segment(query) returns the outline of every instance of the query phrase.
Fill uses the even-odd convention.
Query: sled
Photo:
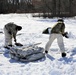
[[[34,44],[34,46],[29,47],[31,46],[27,47],[24,48],[23,46],[23,48],[11,47],[9,51],[10,51],[9,54],[11,58],[17,60],[22,61],[25,62],[23,61],[27,62],[25,61],[30,62],[28,61],[32,62],[30,61],[35,61],[40,59],[44,57],[45,57],[45,53],[42,52],[44,52],[44,48],[36,46],[38,44]]]
[[[36,46],[41,44],[41,41],[40,43],[36,43],[32,45],[26,47],[24,46],[23,45],[22,49],[29,48],[27,49],[32,48]]]
[[[23,57],[21,58],[12,54],[10,56],[11,58],[22,62],[31,62],[39,60],[43,58],[45,58],[45,54],[40,52],[40,53],[33,54],[26,56],[28,57]]]
[[[29,56],[26,57],[26,61],[25,59],[20,59],[20,61],[26,62],[30,62],[39,60],[45,57],[45,54],[40,52],[40,53],[33,54]]]

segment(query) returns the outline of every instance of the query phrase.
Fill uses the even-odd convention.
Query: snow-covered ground
[[[18,25],[22,26],[23,29],[22,30],[18,32],[17,39],[17,41],[23,44],[24,45],[30,45],[36,43],[42,42],[43,43],[37,46],[45,48],[45,46],[48,40],[49,36],[50,35],[42,34],[42,31],[48,27],[51,27],[56,23],[57,19],[57,18],[50,19],[46,18],[48,19],[38,18],[34,18],[29,14],[4,14],[6,15],[1,14],[0,17],[0,53],[4,52],[2,53],[4,54],[0,54],[0,75],[76,75],[76,19],[74,18],[65,18],[64,21],[66,26],[66,30],[64,30],[69,32],[70,39],[69,37],[68,39],[64,37],[65,51],[66,49],[67,56],[64,58],[61,57],[60,51],[56,41],[56,39],[53,43],[46,58],[44,59],[33,62],[24,63],[19,61],[14,60],[9,57],[9,53],[6,53],[7,49],[3,48],[4,44],[4,36],[3,29],[4,25],[10,22],[13,22]],[[14,42],[13,43],[14,45]]]

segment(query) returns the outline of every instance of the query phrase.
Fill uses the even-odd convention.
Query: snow
[[[41,42],[43,43],[37,46],[45,48],[45,46],[48,40],[49,36],[50,35],[42,34],[42,31],[48,27],[51,27],[56,23],[57,19],[57,18],[48,19],[47,17],[46,19],[40,18],[34,18],[30,15],[32,14],[3,14],[5,15],[1,14],[0,15],[0,53],[3,53],[1,54],[0,55],[0,75],[76,75],[76,18],[64,18],[65,26],[66,24],[66,30],[64,30],[69,32],[69,37],[71,38],[68,38],[68,39],[64,37],[65,51],[66,49],[67,56],[64,58],[61,57],[60,51],[56,40],[54,41],[50,49],[48,54],[45,56],[47,57],[40,60],[33,62],[23,62],[17,61],[13,59],[12,60],[9,56],[8,50],[4,48],[3,49],[4,43],[4,33],[3,29],[4,25],[10,22],[13,22],[18,25],[22,26],[22,30],[18,32],[17,37],[17,41],[23,44],[24,45],[29,46],[27,45],[32,45],[32,44]],[[13,43],[14,45],[14,42]]]

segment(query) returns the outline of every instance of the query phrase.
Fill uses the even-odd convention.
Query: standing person
[[[65,32],[64,33],[65,29],[65,25],[63,19],[58,19],[58,21],[56,25],[51,29],[51,34],[49,38],[49,40],[46,45],[45,48],[45,53],[48,53],[48,51],[52,43],[56,38],[57,40],[57,42],[61,52],[62,57],[65,57],[66,55],[63,41],[63,35]]]
[[[12,48],[12,38],[14,38],[14,42],[16,43],[17,41],[16,36],[17,32],[21,30],[22,28],[22,27],[17,25],[13,23],[9,23],[5,25],[4,28],[5,40],[5,46],[3,47],[8,48],[8,46],[11,46]]]

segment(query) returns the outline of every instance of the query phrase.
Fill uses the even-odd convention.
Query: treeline
[[[20,13],[33,12],[34,8],[34,7],[31,2],[30,0],[0,0],[0,14],[3,13]]]
[[[62,17],[66,16],[64,17],[75,16],[76,14],[76,9],[75,11],[76,7],[76,0],[41,0],[42,2],[41,6],[42,5],[44,6],[41,7],[43,12],[44,12],[44,16],[46,17],[47,16],[46,13],[47,11],[49,16],[51,11],[51,16],[58,16]]]
[[[0,0],[0,14],[3,13],[43,13],[44,15],[42,16],[46,17],[47,15],[50,16],[50,15],[53,16],[75,16],[76,14],[76,9],[75,11],[76,7],[76,0]]]

